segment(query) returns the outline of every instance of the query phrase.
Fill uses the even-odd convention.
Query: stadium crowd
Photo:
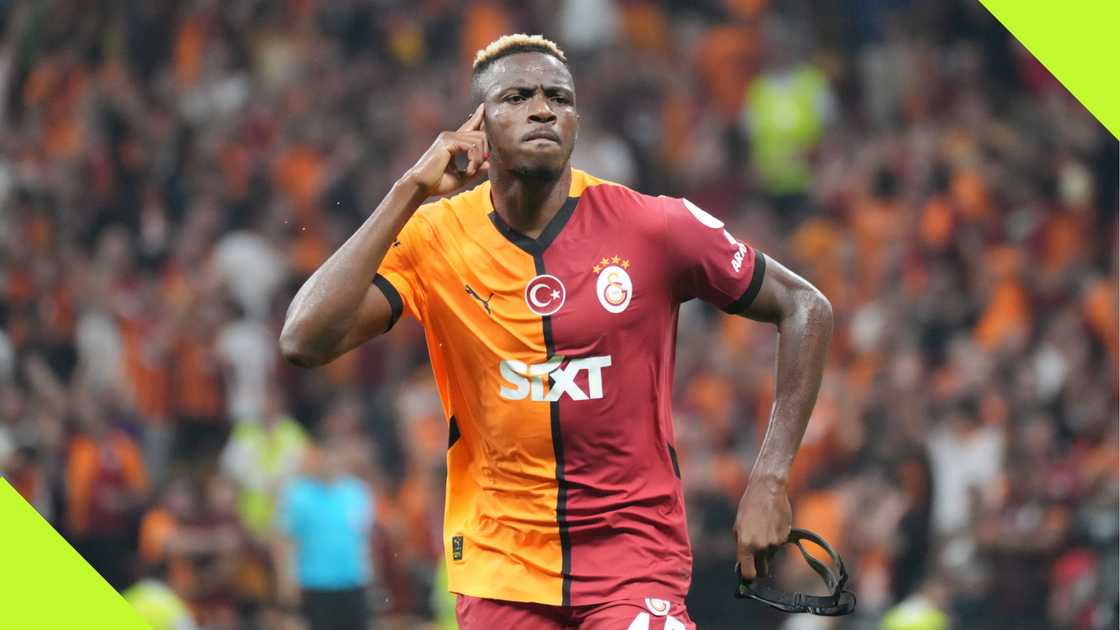
[[[472,111],[466,83],[474,51],[506,32],[543,33],[567,49],[583,120],[574,165],[647,193],[684,196],[729,223],[730,230],[813,281],[832,300],[837,324],[824,383],[790,483],[796,523],[825,535],[847,560],[860,604],[854,618],[786,618],[732,599],[732,520],[772,401],[775,336],[772,329],[692,302],[681,309],[673,406],[696,562],[689,611],[702,628],[728,628],[751,622],[788,628],[1115,628],[1118,621],[1118,288],[1117,143],[977,2],[704,0],[695,2],[578,0],[554,2],[343,0],[131,1],[46,0],[0,7],[0,473],[116,587],[147,586],[173,594],[205,629],[270,628],[299,622],[292,544],[300,545],[307,493],[292,497],[292,486],[340,474],[372,499],[371,522],[351,550],[369,557],[346,584],[365,590],[383,627],[447,624],[448,600],[439,587],[446,427],[418,326],[412,321],[320,370],[305,371],[280,361],[276,342],[285,309],[302,280],[347,236],[437,135]],[[335,527],[321,513],[308,527]]]

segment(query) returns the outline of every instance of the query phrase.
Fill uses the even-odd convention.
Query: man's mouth
[[[535,140],[547,140],[559,144],[560,140],[559,136],[554,132],[547,130],[537,130],[526,134],[523,138],[523,142],[527,142]]]

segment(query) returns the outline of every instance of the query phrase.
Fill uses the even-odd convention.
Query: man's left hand
[[[734,531],[737,544],[737,559],[742,577],[749,580],[756,577],[755,555],[786,543],[792,525],[792,510],[786,491],[785,481],[764,477],[758,478],[752,477],[739,503]]]

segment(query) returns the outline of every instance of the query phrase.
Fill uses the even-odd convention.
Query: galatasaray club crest
[[[633,284],[628,272],[630,261],[623,259],[616,255],[610,258],[603,258],[593,266],[593,272],[597,274],[596,291],[597,298],[605,310],[615,314],[623,312],[629,306],[633,293]]]

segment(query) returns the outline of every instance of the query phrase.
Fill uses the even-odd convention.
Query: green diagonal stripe
[[[1116,137],[1120,139],[1120,0],[979,0],[1083,105],[1094,116]]]
[[[83,629],[150,630],[139,616],[126,602],[4,479],[0,477],[0,627],[9,630],[72,630]]]

